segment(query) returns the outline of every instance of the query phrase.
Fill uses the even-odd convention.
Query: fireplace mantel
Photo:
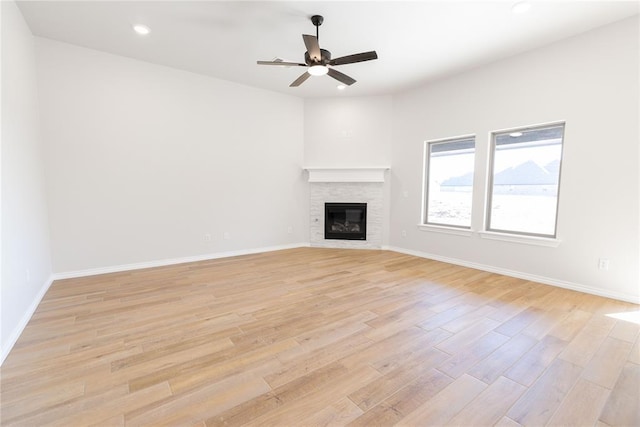
[[[342,167],[304,167],[309,175],[310,244],[314,247],[364,249],[378,249],[382,248],[385,207],[385,176],[390,168],[385,166],[381,167],[354,167],[350,168]],[[366,203],[367,208],[366,219],[366,238],[362,240],[337,240],[325,238],[325,228],[326,216],[325,207],[327,203]]]
[[[385,182],[385,172],[391,168],[387,166],[381,167],[365,167],[343,168],[326,168],[308,167],[304,168],[309,174],[308,182],[326,183],[337,182]]]

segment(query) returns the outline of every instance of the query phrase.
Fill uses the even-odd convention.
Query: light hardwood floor
[[[354,426],[397,425],[418,426],[437,425],[590,425],[605,426],[640,425],[638,394],[640,379],[639,325],[607,315],[639,311],[636,305],[391,252],[303,248],[290,250],[54,282],[1,370],[1,425],[59,426],[104,425],[224,425],[283,426],[348,425]]]

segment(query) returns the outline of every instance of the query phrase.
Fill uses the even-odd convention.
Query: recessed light
[[[346,89],[346,85],[342,84],[341,84],[337,86],[337,89],[342,91],[342,90]]]
[[[134,31],[139,34],[142,35],[147,35],[150,33],[150,29],[148,26],[140,24],[137,24],[133,26]]]
[[[525,13],[529,11],[531,7],[531,3],[527,1],[522,1],[514,4],[511,9],[513,14],[521,14]]]

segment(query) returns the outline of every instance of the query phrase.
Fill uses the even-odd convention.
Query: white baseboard
[[[275,251],[303,247],[308,247],[310,243],[296,243],[290,244],[216,253],[194,256],[128,264],[104,267],[59,273],[52,274],[40,290],[14,330],[6,344],[1,350],[0,355],[0,367],[7,357],[38,307],[44,296],[54,281],[63,279],[83,277],[118,272],[171,265],[208,260]]]
[[[596,288],[557,279],[525,273],[493,266],[466,261],[418,251],[390,246],[389,250],[419,257],[475,269],[531,281],[548,285],[614,299],[639,304],[640,300],[639,296]]]
[[[290,244],[232,251],[213,253],[194,256],[184,257],[119,265],[58,273],[53,273],[53,280],[57,280],[82,277],[141,269],[166,266],[185,263],[203,261],[224,258],[289,249],[304,247],[308,247],[310,243],[296,243]]]
[[[1,349],[0,358],[0,366],[3,363],[36,310],[39,304],[54,280],[73,278],[156,267],[223,258],[311,246],[308,242],[291,244],[217,253],[194,256],[112,266],[52,274],[43,285],[11,335],[5,347]],[[418,251],[385,245],[381,249],[448,263],[545,284],[586,293],[638,304],[640,302],[638,296],[594,288],[574,283],[501,268]]]
[[[1,350],[0,355],[0,367],[12,349],[38,307],[41,301],[55,279],[52,274],[43,285],[26,311],[23,315],[18,325],[14,329],[5,345]]]

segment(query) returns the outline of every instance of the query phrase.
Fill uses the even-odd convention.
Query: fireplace
[[[367,203],[325,203],[325,239],[356,240],[366,240],[367,208]]]

